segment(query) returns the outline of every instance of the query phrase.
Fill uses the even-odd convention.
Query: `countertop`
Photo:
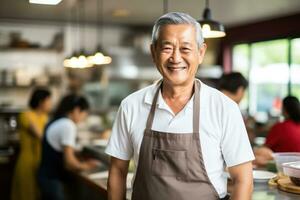
[[[252,198],[252,200],[298,200],[300,199],[300,195],[296,194],[288,193],[280,190],[275,187],[270,186],[266,183],[254,183],[254,190]]]
[[[100,167],[102,169],[97,170],[93,172],[83,172],[77,175],[83,180],[92,186],[97,188],[101,191],[107,195],[106,191],[107,189],[106,182],[107,184],[108,170],[107,172],[109,159],[105,156],[103,147],[86,147],[85,150],[86,153],[93,155],[93,157],[104,161]],[[254,182],[254,192],[253,190],[252,200],[300,200],[300,195],[285,192],[280,190],[275,187],[269,186],[267,182]],[[131,197],[131,191],[130,184],[132,177],[132,173],[130,173],[127,180],[127,198]]]

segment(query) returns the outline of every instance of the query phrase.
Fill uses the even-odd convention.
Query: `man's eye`
[[[162,50],[165,51],[172,51],[172,48],[170,47],[163,47]]]
[[[192,50],[189,48],[182,48],[181,50],[184,52],[190,52]]]

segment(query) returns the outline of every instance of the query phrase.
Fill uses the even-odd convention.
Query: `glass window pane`
[[[291,94],[295,96],[299,99],[300,99],[300,38],[299,38],[292,40],[292,50],[291,48],[292,54],[292,59],[291,72],[290,77],[291,75]]]
[[[288,55],[288,39],[282,39],[276,40],[253,43],[252,48],[251,46],[252,60],[250,74],[250,88],[249,86],[250,94],[250,106],[249,104],[250,113],[253,114],[260,112],[268,113],[272,115],[279,115],[281,111],[281,100],[288,94],[287,87],[289,76],[289,68],[287,63]]]
[[[233,63],[232,70],[235,71],[242,73],[245,78],[248,79],[249,75],[249,55],[250,49],[248,44],[238,44],[233,47]],[[240,108],[244,113],[248,108],[248,104],[249,106],[248,100],[248,96],[249,94],[247,89],[241,102],[240,103]]]
[[[235,45],[233,48],[233,71],[237,71],[241,73],[247,78],[248,78],[249,68],[249,51],[250,53],[249,45],[247,44],[238,44],[240,45]]]

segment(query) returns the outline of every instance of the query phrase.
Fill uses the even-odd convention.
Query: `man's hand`
[[[248,162],[241,164],[231,167],[228,168],[228,170],[232,179],[233,183],[233,190],[231,195],[231,199],[234,200],[250,200],[252,195],[253,187],[253,179],[252,168],[252,164],[251,162]]]
[[[122,200],[126,199],[126,180],[128,171],[129,161],[125,160],[123,160],[113,157],[111,157],[111,161],[109,171],[108,184],[107,189],[108,187],[108,199],[111,200]]]

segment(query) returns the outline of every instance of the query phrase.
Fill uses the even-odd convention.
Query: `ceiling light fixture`
[[[82,22],[80,30],[80,39],[79,37],[80,43],[80,48],[79,55],[77,58],[78,68],[86,68],[93,67],[93,63],[91,63],[88,59],[86,55],[85,49],[84,47],[85,43],[84,41],[86,37],[86,29],[85,25],[86,19],[86,2],[83,1],[85,0],[80,0],[79,3],[81,4],[80,7],[79,11],[81,11],[81,18],[83,22]]]
[[[55,5],[59,4],[62,0],[29,0],[29,3],[34,4],[38,4],[51,5]]]
[[[130,13],[129,10],[128,10],[124,8],[119,8],[121,9],[116,9],[112,11],[112,16],[115,17],[128,17]]]
[[[211,11],[209,7],[209,0],[206,0],[206,3],[205,8],[203,12],[203,19],[199,21],[200,24],[202,29],[203,37],[206,38],[218,38],[223,37],[226,35],[224,26],[220,23],[217,21],[212,20],[211,13]]]
[[[97,0],[97,21],[98,25],[97,30],[97,40],[98,44],[97,46],[96,53],[93,55],[88,57],[89,62],[93,63],[95,65],[101,65],[110,64],[112,60],[111,57],[107,56],[104,55],[103,50],[100,44],[100,41],[103,41],[102,36],[103,38],[103,0]]]
[[[80,68],[80,69],[92,67],[94,64],[90,62],[86,56],[85,55],[83,39],[85,38],[85,31],[83,25],[84,27],[85,15],[85,5],[83,1],[84,0],[79,0],[77,6],[77,17],[76,15],[77,21],[77,29],[79,38],[78,40],[80,45],[80,49],[79,53],[75,52],[73,54],[70,58],[65,59],[63,63],[64,67],[75,68]],[[79,19],[81,18],[83,22],[82,24],[80,24]]]

